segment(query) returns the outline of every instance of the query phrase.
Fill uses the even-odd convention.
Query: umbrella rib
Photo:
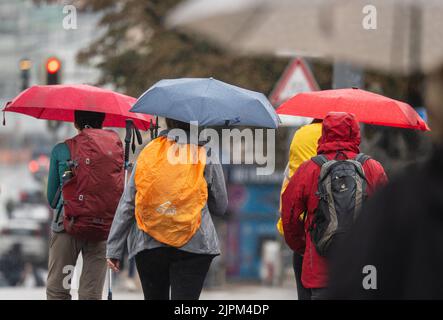
[[[212,82],[213,81],[217,81],[215,80],[211,78],[212,79],[209,79],[207,86],[204,93],[201,98],[201,102],[202,110],[204,110],[205,109],[204,104],[204,100],[205,102],[206,95]]]
[[[45,108],[41,108],[41,110],[37,118],[40,119],[41,119],[42,116],[45,110]]]

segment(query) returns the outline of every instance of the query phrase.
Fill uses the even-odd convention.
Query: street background
[[[65,3],[53,1],[4,0],[0,2],[0,103],[3,105],[17,95],[24,87],[47,82],[46,60],[55,56],[61,63],[59,83],[84,83],[103,86],[137,97],[151,85],[162,78],[189,77],[213,77],[272,96],[285,72],[294,61],[287,57],[252,56],[237,57],[198,38],[194,38],[166,29],[160,22],[167,12],[181,1],[116,1],[125,11],[121,14],[106,16],[106,9],[115,9],[114,5],[100,5],[100,1],[74,1],[77,11],[77,29],[63,29],[62,21],[67,14],[62,11]],[[276,230],[281,182],[292,135],[299,126],[307,121],[302,119],[278,130],[276,138],[276,172],[259,180],[251,172],[256,171],[254,166],[224,166],[229,196],[229,209],[225,218],[214,220],[222,245],[222,255],[213,263],[201,299],[296,299],[295,282],[291,265],[291,253]],[[9,259],[14,244],[20,244],[22,249],[18,265],[23,267],[24,280],[15,287],[11,286],[7,272],[0,273],[0,299],[44,299],[50,213],[45,194],[50,151],[54,144],[75,134],[72,124],[53,123],[7,112],[5,126],[0,127],[0,260]],[[426,118],[425,110],[420,92],[422,78],[395,75],[368,70],[352,70],[354,83],[342,83],[347,73],[333,72],[333,68],[340,68],[320,59],[303,59],[313,79],[304,74],[293,74],[294,87],[290,93],[352,85],[408,102]],[[430,148],[429,138],[426,134],[408,130],[363,126],[362,150],[381,162],[390,176],[400,173],[407,165],[425,158]],[[128,277],[128,262],[116,280],[114,299],[142,299],[142,293],[136,276]],[[32,62],[25,81],[19,63],[24,60]],[[149,141],[148,134],[144,134],[145,142]]]

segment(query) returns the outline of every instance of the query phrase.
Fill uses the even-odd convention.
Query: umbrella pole
[[[132,120],[127,118],[126,123],[126,133],[124,141],[125,142],[124,157],[124,168],[125,172],[124,179],[124,188],[126,188],[127,182],[128,171],[130,167],[129,159],[130,147],[131,142],[133,138],[133,132],[134,125]]]
[[[113,300],[112,295],[112,271],[109,267],[108,270],[108,276],[109,274],[108,283],[108,295],[107,299],[109,300]]]

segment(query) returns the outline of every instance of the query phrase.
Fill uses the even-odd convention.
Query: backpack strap
[[[64,143],[67,147],[69,151],[70,155],[70,159],[72,159],[73,158],[72,153],[72,147],[74,138],[69,138],[71,139],[66,139],[64,142]]]
[[[363,153],[360,153],[356,156],[355,161],[358,161],[362,166],[367,160],[371,159],[369,158],[371,157]]]
[[[328,158],[327,160],[326,156],[322,155],[318,155],[310,159],[320,167],[322,167],[327,161],[328,163]]]
[[[60,196],[62,191],[62,187],[61,183],[58,187],[53,199],[51,203],[51,207],[54,208],[56,208],[58,203],[60,199]]]

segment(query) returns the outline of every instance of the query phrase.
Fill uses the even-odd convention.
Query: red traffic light
[[[60,70],[61,66],[61,61],[54,57],[52,57],[47,60],[46,65],[47,72],[53,74],[57,73]]]

